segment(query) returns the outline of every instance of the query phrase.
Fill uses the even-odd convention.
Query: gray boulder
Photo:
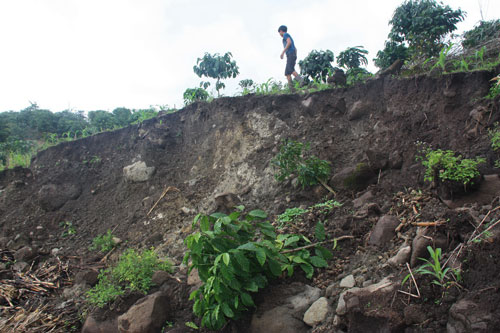
[[[139,161],[134,163],[123,168],[123,174],[126,180],[130,182],[141,182],[148,181],[153,175],[156,169],[155,167],[148,167],[144,161]]]
[[[397,217],[390,215],[384,215],[379,219],[377,223],[372,230],[368,243],[371,245],[379,246],[380,247],[386,245],[388,241],[389,241],[396,235],[395,228],[401,223]]]
[[[126,313],[118,317],[118,327],[120,332],[133,333],[152,333],[159,332],[166,321],[168,319],[170,307],[168,297],[163,292],[159,291],[139,299]]]

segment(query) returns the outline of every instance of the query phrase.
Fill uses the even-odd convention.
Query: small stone
[[[401,265],[409,261],[411,253],[411,247],[409,246],[405,246],[400,249],[396,255],[388,260],[388,264],[395,266]]]
[[[17,261],[24,261],[28,262],[34,258],[35,258],[37,254],[36,250],[32,247],[28,246],[25,246],[18,250],[14,253],[14,259]]]
[[[340,285],[341,288],[351,288],[355,286],[355,280],[353,275],[349,275],[347,276],[341,280]]]
[[[78,284],[86,284],[92,286],[94,286],[98,281],[98,277],[99,273],[97,271],[91,270],[84,270],[86,271],[81,271],[76,274],[75,279],[75,283]]]
[[[61,250],[60,248],[53,248],[51,251],[51,255],[53,256],[57,256]]]
[[[153,274],[152,279],[152,283],[157,286],[160,286],[170,279],[170,275],[168,272],[164,271],[155,271]]]
[[[304,315],[304,321],[307,325],[311,326],[315,326],[319,324],[324,321],[329,311],[329,305],[327,300],[325,297],[321,297],[315,302],[314,302]]]

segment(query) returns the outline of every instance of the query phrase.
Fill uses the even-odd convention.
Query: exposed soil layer
[[[314,155],[330,162],[333,170],[329,184],[339,192],[335,198],[344,205],[325,217],[327,232],[332,236],[353,235],[354,239],[344,241],[327,269],[319,270],[312,282],[299,275],[293,278],[325,289],[343,273],[364,265],[375,282],[388,274],[403,277],[408,273],[405,267],[394,269],[380,265],[380,260],[392,255],[404,243],[416,237],[417,227],[409,222],[446,221],[445,225],[429,228],[427,237],[444,240],[443,251],[449,254],[466,241],[482,217],[463,213],[467,209],[486,214],[498,204],[500,185],[494,163],[499,158],[491,148],[487,129],[500,120],[499,101],[482,99],[488,92],[494,72],[472,72],[430,77],[424,76],[402,79],[387,77],[372,80],[348,89],[335,89],[304,95],[250,96],[217,99],[210,103],[195,103],[173,114],[164,115],[127,128],[57,145],[39,153],[32,162],[30,169],[13,169],[0,173],[0,232],[3,263],[10,262],[15,251],[27,245],[37,248],[32,271],[51,261],[63,263],[65,274],[58,283],[61,289],[70,287],[75,274],[84,269],[99,269],[116,259],[121,250],[127,247],[155,247],[179,266],[184,253],[183,238],[191,232],[190,224],[197,213],[227,210],[236,200],[251,209],[263,209],[273,217],[289,208],[312,205],[333,196],[320,186],[302,189],[292,181],[277,184],[270,161],[276,154],[282,139],[287,138],[310,143]],[[493,317],[487,329],[500,329],[500,292],[499,239],[492,236],[492,243],[486,241],[467,248],[459,257],[465,261],[462,288],[452,288],[443,301],[441,290],[422,279],[420,293],[427,296],[410,302],[401,292],[389,300],[363,300],[364,304],[383,304],[377,312],[351,314],[343,328],[350,332],[369,332],[371,327],[396,331],[445,331],[450,307],[459,299],[471,298]],[[423,180],[424,168],[415,158],[418,153],[418,141],[435,148],[450,149],[467,157],[485,156],[487,162],[480,165],[481,174],[489,176],[474,191],[459,195],[432,188]],[[187,321],[200,322],[191,313],[185,269],[174,273],[180,284],[172,283],[171,290],[176,290],[176,309],[171,319],[174,329],[181,329]],[[399,235],[382,248],[366,246],[371,230],[380,217],[387,214],[396,216],[404,223]],[[109,230],[126,243],[105,259],[88,249],[94,238]],[[65,300],[57,289],[11,305],[34,309],[39,304],[49,304],[48,313]],[[145,181],[134,181],[124,177],[124,168],[138,161],[154,168],[154,173]],[[73,324],[78,329],[77,312],[80,303],[74,299],[66,308],[68,323],[57,326],[63,331]],[[306,234],[313,233],[318,216],[308,216],[294,228]],[[425,308],[426,320],[417,324],[407,320],[414,309],[409,307]],[[353,200],[371,191],[370,205],[357,205]],[[247,331],[251,317],[231,325],[240,332]],[[327,323],[310,331],[333,331],[332,324]],[[0,270],[0,279],[13,280],[12,276]],[[8,301],[0,300],[6,314],[10,313]],[[175,188],[158,201],[164,190],[169,186]],[[407,206],[409,196],[419,205]]]

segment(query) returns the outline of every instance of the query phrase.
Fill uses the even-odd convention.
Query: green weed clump
[[[431,259],[418,258],[424,262],[424,264],[416,269],[414,272],[420,275],[430,275],[434,278],[432,283],[439,286],[443,288],[447,287],[451,282],[446,280],[450,279],[450,273],[454,274],[456,280],[460,280],[460,273],[458,270],[454,270],[450,268],[444,268],[441,264],[442,253],[440,247],[434,250],[431,246],[427,246],[427,249],[430,255]],[[404,284],[408,280],[411,275],[410,273],[403,279],[402,284]]]
[[[423,149],[424,157],[418,155],[416,160],[421,160],[422,165],[426,167],[426,170],[424,180],[432,182],[437,180],[436,177],[443,181],[453,181],[467,185],[475,178],[481,174],[476,166],[487,161],[483,158],[477,157],[474,159],[466,159],[459,155],[457,157],[455,152],[451,150],[440,150],[442,149],[433,150],[429,148]]]
[[[279,152],[276,157],[271,160],[271,163],[278,169],[278,173],[274,175],[276,179],[281,182],[293,175],[296,175],[299,183],[303,187],[325,182],[329,176],[331,171],[329,162],[320,159],[313,155],[309,155],[307,152],[310,148],[309,142],[305,144],[288,139],[284,139]]]
[[[111,230],[108,229],[106,234],[99,235],[94,238],[92,242],[92,244],[89,248],[89,250],[96,250],[105,253],[110,251],[117,245],[114,241],[114,236],[111,231]]]
[[[278,228],[282,227],[286,224],[291,223],[296,223],[300,221],[303,214],[310,212],[316,212],[320,214],[325,215],[329,213],[337,207],[341,207],[343,205],[337,201],[331,200],[325,201],[311,206],[306,209],[303,209],[299,207],[289,208],[286,209],[285,212],[277,216],[276,221],[278,224]]]
[[[251,294],[267,286],[270,280],[293,274],[295,269],[300,267],[310,279],[314,272],[314,267],[328,267],[327,260],[332,259],[332,253],[320,244],[328,243],[323,223],[317,223],[315,237],[318,243],[313,243],[304,236],[296,234],[277,234],[274,227],[266,220],[267,214],[261,210],[254,210],[246,214],[242,212],[245,207],[239,206],[236,211],[228,215],[220,213],[209,215],[198,214],[194,219],[193,228],[197,227],[198,231],[188,236],[185,240],[188,250],[184,258],[184,264],[191,262],[189,270],[196,268],[203,285],[189,296],[194,301],[193,312],[201,318],[201,326],[214,330],[222,328],[228,319],[237,319],[249,308],[255,306]]]
[[[127,289],[133,291],[139,291],[146,294],[152,285],[152,277],[154,272],[160,270],[171,272],[173,270],[169,261],[160,259],[153,248],[139,252],[133,249],[126,250],[121,256],[116,266],[101,271],[99,275],[99,280],[97,284],[87,292],[87,298],[90,304],[100,307],[103,307],[117,297],[125,293]]]

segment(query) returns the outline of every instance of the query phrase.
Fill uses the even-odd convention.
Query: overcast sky
[[[369,51],[369,70],[376,71],[372,60],[383,46],[390,28],[388,24],[394,11],[404,0],[308,0],[255,0],[251,1],[199,0],[0,0],[0,111],[20,110],[35,102],[41,107],[52,111],[73,110],[112,110],[117,107],[147,108],[151,105],[183,106],[182,95],[186,88],[197,87],[202,79],[195,75],[192,68],[205,52],[222,54],[230,50],[239,67],[240,75],[235,79],[227,80],[224,95],[233,95],[239,90],[237,83],[243,79],[252,79],[260,84],[270,78],[284,80],[285,61],[279,58],[282,48],[281,39],[277,31],[279,25],[286,24],[298,50],[298,60],[303,59],[312,49],[321,50],[330,49],[336,55],[348,47],[362,45]],[[460,8],[468,13],[465,21],[458,25],[460,31],[470,30],[481,18],[481,8],[484,19],[497,19],[500,15],[500,0],[444,0],[454,9]]]

